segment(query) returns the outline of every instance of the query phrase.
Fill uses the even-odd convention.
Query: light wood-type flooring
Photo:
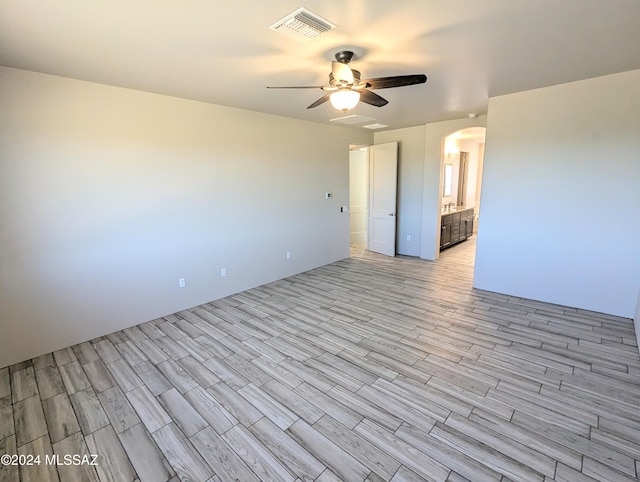
[[[39,466],[1,465],[1,481],[244,481],[476,481],[632,481],[640,474],[640,363],[631,320],[471,289],[475,238],[444,252],[438,263],[403,257],[389,258],[357,249],[351,258],[21,363],[0,370],[0,453],[41,457]],[[58,465],[47,463],[53,454],[60,456]],[[97,455],[97,465],[90,465],[92,453]]]

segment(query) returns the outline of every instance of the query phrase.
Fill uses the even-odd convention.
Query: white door
[[[369,244],[368,249],[388,256],[395,256],[396,232],[396,202],[397,180],[397,141],[383,144],[370,146],[370,193],[369,214]]]

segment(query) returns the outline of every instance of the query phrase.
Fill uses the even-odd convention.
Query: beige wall
[[[482,218],[479,227],[474,286],[482,289],[633,318],[640,286],[639,212],[640,202],[640,88],[640,70],[628,72],[519,93],[490,99],[481,203]]]
[[[0,329],[0,367],[280,278],[349,256],[349,217],[338,208],[348,204],[349,144],[371,144],[372,134],[363,130],[328,126],[64,78],[0,67]],[[178,278],[186,278],[186,288],[178,288]],[[334,193],[333,199],[324,199],[326,190]],[[227,268],[227,278],[219,277],[222,268]],[[284,259],[287,251],[292,252],[292,260]]]

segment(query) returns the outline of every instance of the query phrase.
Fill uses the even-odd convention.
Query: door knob
[[[389,213],[389,216],[395,216],[395,213]]]

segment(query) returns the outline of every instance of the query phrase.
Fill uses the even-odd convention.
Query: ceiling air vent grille
[[[336,118],[330,119],[331,122],[341,123],[350,125],[361,124],[367,123],[376,120],[370,117],[359,115],[352,115]]]
[[[269,28],[290,37],[302,42],[307,42],[320,35],[337,27],[338,26],[317,15],[304,8],[301,8],[288,15],[275,23]]]

